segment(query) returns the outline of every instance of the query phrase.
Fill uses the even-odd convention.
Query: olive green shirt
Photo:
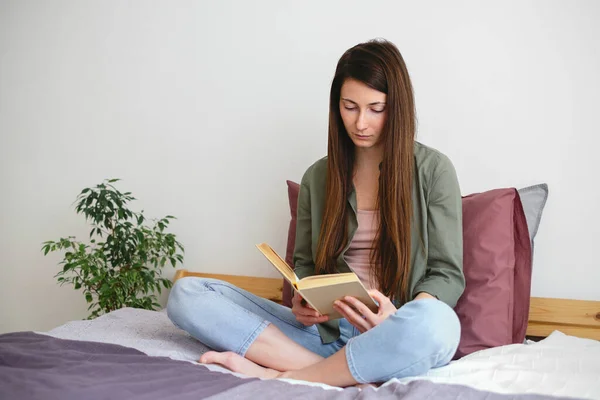
[[[463,292],[465,283],[463,272],[462,200],[456,173],[451,162],[443,153],[415,141],[414,153],[413,206],[411,262],[409,289],[409,298],[414,298],[419,292],[426,292],[453,307]],[[298,200],[296,238],[293,260],[297,276],[301,278],[315,274],[315,261],[319,233],[324,211],[326,188],[327,156],[310,166],[302,178]],[[337,260],[337,269],[339,273],[351,271],[344,257],[358,226],[356,213],[357,209],[356,192],[353,188],[347,200],[351,207],[348,224],[348,244]],[[317,325],[323,343],[331,343],[339,338],[339,320],[333,320]]]

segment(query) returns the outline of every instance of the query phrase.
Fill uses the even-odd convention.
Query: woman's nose
[[[367,129],[368,125],[365,113],[364,112],[360,112],[357,118],[356,123],[356,128],[358,131],[362,131],[366,129]]]

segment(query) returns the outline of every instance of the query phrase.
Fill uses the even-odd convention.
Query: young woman
[[[391,42],[377,40],[357,45],[345,52],[338,63],[330,93],[328,155],[311,166],[303,176],[299,193],[294,264],[298,277],[321,273],[356,272],[380,307],[376,314],[356,299],[349,297],[337,301],[335,307],[345,318],[330,321],[306,305],[296,293],[291,310],[221,281],[196,278],[179,279],[173,287],[168,302],[168,314],[173,323],[216,351],[204,354],[199,362],[220,364],[234,371],[265,378],[284,377],[342,386],[385,381],[391,378],[417,375],[448,363],[456,351],[460,337],[460,325],[453,308],[464,289],[462,266],[462,202],[455,170],[446,156],[415,141],[415,112],[412,85],[402,56]]]

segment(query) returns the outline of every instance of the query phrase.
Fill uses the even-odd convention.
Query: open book
[[[266,243],[263,243],[256,246],[282,275],[301,295],[311,307],[323,315],[328,315],[330,320],[342,318],[342,315],[333,308],[333,302],[347,296],[351,296],[357,298],[375,313],[378,311],[378,307],[374,300],[372,299],[356,274],[352,272],[346,273],[319,275],[309,276],[299,280],[291,267]]]

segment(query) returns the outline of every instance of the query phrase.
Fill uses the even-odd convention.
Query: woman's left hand
[[[369,290],[368,292],[373,299],[379,304],[378,312],[375,314],[363,303],[354,297],[348,296],[334,302],[334,309],[341,313],[346,319],[362,333],[363,333],[376,326],[386,319],[397,310],[389,298],[377,290]]]

